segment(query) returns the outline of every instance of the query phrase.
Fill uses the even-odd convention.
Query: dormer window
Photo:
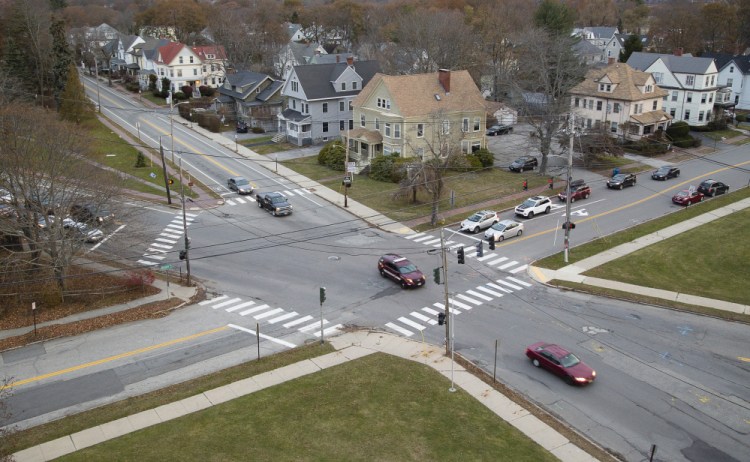
[[[606,84],[600,83],[599,86],[599,91],[606,92],[611,92],[611,84]]]
[[[356,81],[353,81],[352,84],[352,90],[357,90],[358,86]]]
[[[194,63],[194,58],[195,57],[191,56],[189,58],[189,63],[192,63],[190,64]]]
[[[179,58],[179,64],[183,64],[183,59],[184,59],[181,55]]]
[[[646,85],[645,90],[646,93],[650,93],[653,92],[653,86],[651,85]]]
[[[206,57],[208,59],[215,59],[215,55],[213,54],[207,54]]]
[[[346,91],[346,82],[341,82],[341,91]]]

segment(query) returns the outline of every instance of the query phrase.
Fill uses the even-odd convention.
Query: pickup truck
[[[288,215],[292,213],[293,208],[284,195],[278,192],[266,192],[264,193],[257,193],[256,196],[257,203],[259,207],[265,209],[270,212],[273,216]]]

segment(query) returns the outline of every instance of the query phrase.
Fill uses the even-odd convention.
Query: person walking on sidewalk
[[[527,191],[528,189],[528,183],[526,179],[524,179],[523,184],[523,191]]]
[[[550,190],[554,189],[554,179],[553,177],[549,177],[548,182],[548,186]]]

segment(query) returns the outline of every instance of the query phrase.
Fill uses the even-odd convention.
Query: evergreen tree
[[[638,52],[642,51],[643,47],[642,41],[639,36],[635,35],[631,35],[623,42],[623,48],[619,54],[619,61],[622,62],[627,62],[627,61],[633,52]]]
[[[50,26],[50,32],[52,39],[52,50],[53,54],[52,71],[52,89],[57,107],[59,111],[61,107],[60,99],[69,79],[69,69],[72,63],[72,54],[66,39],[65,28],[65,24],[63,18],[54,18]]]
[[[572,31],[575,19],[575,13],[573,9],[558,0],[543,0],[537,9],[534,14],[534,21],[536,26],[547,30],[550,34],[558,36],[565,35],[569,35]]]
[[[84,88],[79,78],[78,70],[74,64],[69,63],[66,84],[60,96],[60,109],[59,111],[61,119],[76,123],[81,123],[94,117],[94,106],[85,95]]]

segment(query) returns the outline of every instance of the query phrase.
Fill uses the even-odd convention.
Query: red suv
[[[578,180],[571,183],[570,188],[571,193],[570,202],[572,203],[580,199],[586,199],[590,196],[591,192],[591,188],[580,180]],[[558,194],[558,197],[561,202],[566,202],[567,190],[565,190]]]
[[[378,269],[381,275],[399,282],[402,288],[415,287],[419,287],[425,285],[425,276],[414,264],[407,259],[398,255],[389,253],[382,256],[378,262]]]

